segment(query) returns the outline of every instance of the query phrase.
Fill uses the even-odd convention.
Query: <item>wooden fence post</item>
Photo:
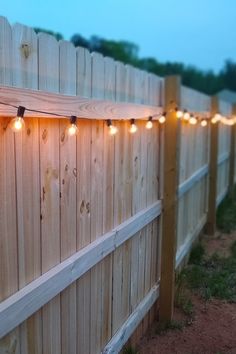
[[[209,171],[209,184],[208,207],[208,211],[206,227],[206,233],[209,235],[214,235],[216,228],[216,220],[217,198],[217,180],[218,158],[218,141],[219,123],[212,124],[211,122],[210,127],[210,138]],[[219,112],[219,99],[217,96],[213,96],[211,103],[211,115],[212,117]]]
[[[231,135],[230,156],[229,175],[229,195],[232,199],[233,198],[234,192],[234,188],[235,182],[234,184],[235,174],[235,147],[236,137],[235,139],[236,131],[236,125],[234,124],[231,128]],[[236,104],[234,104],[232,108],[232,113],[235,117],[236,113]]]
[[[162,231],[162,242],[161,265],[160,298],[160,321],[170,321],[173,315],[174,299],[175,264],[176,252],[177,220],[177,197],[179,170],[179,133],[180,123],[176,116],[175,107],[180,105],[180,90],[181,84],[180,77],[176,76],[170,76],[165,79],[165,99],[166,121],[164,129],[164,187]]]

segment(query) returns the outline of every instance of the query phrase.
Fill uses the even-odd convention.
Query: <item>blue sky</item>
[[[41,27],[62,33],[65,39],[69,39],[74,33],[79,33],[85,37],[89,37],[94,34],[105,38],[118,40],[123,39],[136,43],[140,49],[140,57],[154,57],[160,61],[177,61],[193,65],[202,69],[212,69],[217,72],[223,65],[224,61],[228,58],[236,61],[236,32],[235,28],[236,0],[133,0],[68,0],[64,2],[60,0],[39,1],[20,0],[6,1],[2,0],[0,8],[0,15],[7,17],[11,24],[18,22],[35,27]]]

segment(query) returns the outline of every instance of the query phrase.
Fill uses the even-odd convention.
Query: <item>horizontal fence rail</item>
[[[200,180],[208,173],[208,165],[206,165],[204,166],[193,174],[190,178],[185,181],[179,186],[178,193],[179,198],[180,198],[187,192]]]
[[[63,94],[56,94],[47,92],[43,92],[26,89],[20,89],[0,86],[0,115],[3,116],[16,115],[16,107],[10,107],[7,105],[21,106],[25,107],[29,110],[33,110],[33,116],[38,117],[50,118],[54,117],[58,119],[58,114],[60,114],[63,119],[63,115],[68,118],[72,115],[78,116],[79,118],[94,119],[119,119],[119,120],[131,118],[138,119],[144,119],[150,116],[159,116],[162,112],[162,107],[148,106],[149,105],[121,102],[114,102],[106,100],[86,98],[78,96],[66,96]],[[25,115],[32,116],[32,111],[27,111],[26,109]],[[48,115],[38,111],[43,111],[50,112]],[[6,104],[8,105],[1,104],[1,102]],[[154,120],[158,118],[153,117]]]
[[[74,255],[70,257],[16,293],[0,304],[0,337],[2,337],[26,319],[59,293],[84,274],[108,255],[161,214],[161,202],[157,202],[152,206],[138,213],[115,229],[90,244]]]
[[[223,164],[228,158],[229,160],[230,154],[231,153],[227,152],[222,154],[219,156],[217,163],[219,164],[217,165],[219,165]]]
[[[146,296],[140,303],[132,314],[127,320],[113,337],[109,343],[105,347],[101,354],[114,354],[119,353],[125,344],[139,324],[145,316],[145,315],[150,309],[154,303],[155,303],[159,296],[159,286],[155,285]]]

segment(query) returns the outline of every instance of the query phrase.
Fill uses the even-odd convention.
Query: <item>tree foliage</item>
[[[37,33],[44,33],[54,36],[59,42],[59,40],[63,40],[63,37],[61,33],[52,31],[50,30],[40,28],[36,27],[35,29],[34,27],[34,31]]]

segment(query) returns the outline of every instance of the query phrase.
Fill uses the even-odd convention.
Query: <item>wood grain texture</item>
[[[76,200],[77,186],[77,157],[76,136],[69,137],[66,131],[68,127],[68,120],[60,120],[59,135],[60,133],[60,234],[61,250],[60,254],[61,262],[76,252],[77,248],[76,222],[77,214]],[[76,353],[77,347],[77,337],[76,339],[77,329],[76,302],[76,284],[74,283],[66,289],[61,294],[61,352],[65,354],[71,354]],[[74,46],[65,41],[60,41],[59,46],[59,84],[60,92],[66,94],[76,94],[76,52]]]
[[[160,215],[162,206],[160,201],[159,201],[136,215],[130,218],[106,234],[98,238],[90,244],[79,251],[64,261],[50,269],[50,270],[32,282],[15,294],[8,298],[0,304],[0,336],[4,335],[10,330],[19,324],[72,283],[83,275],[117,248],[127,241],[135,234],[151,222]]]
[[[103,144],[103,202],[103,233],[111,230],[114,226],[114,156],[115,152],[114,147],[114,143],[115,137],[110,135],[108,126],[104,123]],[[102,316],[101,339],[101,348],[103,348],[111,337],[112,323],[112,301],[113,297],[112,290],[112,276],[113,278],[112,269],[113,265],[112,260],[112,255],[108,255],[102,263]],[[114,101],[115,99],[115,77],[116,71],[115,62],[109,58],[104,58],[104,71],[105,97]]]
[[[102,121],[92,121],[91,157],[91,173],[92,177],[91,184],[91,241],[93,241],[99,237],[102,233],[103,221],[103,178],[104,170],[103,149],[104,129],[104,125]],[[102,341],[101,330],[103,325],[102,320],[102,305],[103,301],[102,296],[102,262],[100,262],[91,269],[91,297],[90,330],[91,328],[90,337],[90,353],[99,354],[101,349],[101,339]],[[105,78],[104,74],[105,74],[104,60],[102,55],[98,53],[92,53],[92,97],[100,98],[104,98]]]
[[[41,275],[40,206],[39,155],[39,132],[38,119],[26,119],[26,126],[23,132],[15,135],[16,153],[16,171],[17,211],[18,233],[19,273],[19,287],[21,288],[36,278]],[[13,56],[13,64],[14,70],[12,74],[14,86],[23,87],[34,89],[38,89],[38,74],[37,37],[33,29],[16,23],[12,28]],[[42,353],[42,327],[41,310],[34,315],[20,327],[21,339],[21,350],[25,353]]]
[[[206,230],[207,234],[212,235],[215,233],[216,227],[216,209],[217,187],[217,168],[218,150],[219,124],[211,124],[210,131],[210,154],[209,177],[209,185],[208,208],[208,215],[207,219]],[[219,102],[217,97],[213,97],[212,100],[211,115],[214,116],[219,110]]]
[[[144,316],[149,310],[158,298],[159,294],[159,290],[158,286],[154,286],[138,306],[135,310],[124,323],[106,346],[102,352],[102,354],[111,354],[111,353],[115,354],[121,351],[121,350]]]
[[[0,198],[1,202],[0,213],[0,282],[0,302],[9,296],[18,290],[18,273],[17,234],[16,194],[15,155],[14,137],[11,131],[5,131],[10,118],[1,119],[0,126],[0,152],[1,156],[0,163]],[[5,85],[12,85],[12,31],[8,22],[4,17],[0,17],[0,84]],[[17,354],[20,354],[20,332],[17,328],[0,341],[0,351],[5,352],[13,351]]]
[[[235,125],[231,127],[230,146],[230,158],[229,177],[229,195],[233,198],[235,179],[235,162],[236,156],[235,152],[236,134],[236,127]],[[232,111],[232,112],[235,116],[236,112],[236,107],[234,104]]]
[[[1,243],[0,252],[0,285],[1,283],[0,292],[0,300],[2,301],[7,298],[18,290],[18,263],[17,240],[17,225],[16,202],[16,191],[15,160],[14,137],[11,131],[6,131],[4,128],[8,122],[3,118],[0,125],[0,153],[2,157],[0,160],[0,197],[2,206],[0,209],[0,228],[1,232],[0,245]],[[0,341],[0,349],[4,352],[14,348],[16,354],[20,353],[20,339],[19,330],[17,329]]]
[[[42,253],[42,272],[44,273],[60,262],[60,177],[59,150],[59,121],[42,119],[40,122],[40,173],[41,195],[41,231]],[[38,34],[39,85],[39,89],[52,92],[59,92],[59,45],[55,38],[43,33]],[[60,304],[60,295],[59,295],[42,308],[43,324],[43,351],[49,354],[56,353],[61,354],[61,327]]]
[[[91,241],[91,173],[91,157],[92,121],[79,120],[79,134],[77,138],[77,251],[88,245]],[[90,339],[91,287],[91,272],[89,271],[80,278],[77,282],[77,329],[78,333],[77,338],[77,349],[79,354],[82,354],[86,352],[90,353]],[[91,97],[91,86],[92,82],[91,75],[91,56],[87,49],[78,47],[77,50],[77,94]]]
[[[12,28],[12,40],[13,44],[12,55],[13,67],[14,69],[12,73],[13,81],[13,86],[20,87],[37,90],[38,88],[38,45],[37,36],[33,29],[22,25],[17,23]]]
[[[12,32],[11,27],[6,18],[0,16],[0,84],[2,85],[6,85],[11,86],[12,84]]]
[[[193,89],[188,88],[184,86],[181,86],[181,93],[180,91],[181,97],[181,103],[180,108],[188,110],[194,112],[209,112],[211,107],[211,101],[210,97],[205,94],[204,94]]]
[[[41,113],[34,112],[33,116],[37,117],[52,118],[58,118],[55,114],[60,114],[67,117],[75,115],[81,118],[102,120],[111,119],[117,119],[122,120],[134,118],[143,120],[146,117],[160,114],[162,111],[161,107],[155,106],[148,106],[140,104],[130,103],[120,103],[102,99],[93,99],[80,96],[73,96],[58,94],[54,94],[50,92],[49,85],[43,85],[41,90],[47,91],[46,92],[30,90],[28,89],[0,86],[0,101],[17,106],[21,105],[29,109],[45,111],[51,113],[48,115],[44,115]],[[14,116],[16,113],[16,109],[11,107],[2,105],[0,103],[0,116]],[[32,112],[27,112],[26,110],[25,116],[32,116]],[[40,78],[48,73],[40,73],[39,79]],[[56,85],[53,79],[49,77],[53,85]],[[50,71],[49,67],[46,71]],[[52,70],[55,71],[55,66]],[[41,82],[42,78],[38,81]]]
[[[173,315],[174,297],[174,281],[175,259],[177,232],[176,234],[177,218],[177,205],[176,201],[177,197],[177,191],[179,172],[178,173],[179,149],[179,122],[176,118],[176,115],[174,110],[175,106],[179,106],[180,100],[180,77],[171,76],[166,78],[165,85],[165,105],[166,111],[170,112],[167,117],[164,134],[164,199],[163,226],[162,249],[161,274],[160,289],[160,321],[170,321]]]

